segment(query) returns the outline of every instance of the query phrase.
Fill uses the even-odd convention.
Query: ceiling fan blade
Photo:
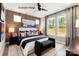
[[[38,6],[40,6],[40,3],[37,3]]]
[[[48,10],[41,8],[41,10],[45,11],[49,11]]]
[[[40,3],[37,3],[38,10],[41,10],[41,6]]]
[[[39,11],[43,10],[44,11],[49,11],[47,10],[43,8],[42,9],[40,3],[37,3],[38,9]]]

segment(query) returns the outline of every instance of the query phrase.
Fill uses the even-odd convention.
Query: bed
[[[20,38],[19,42],[20,40],[19,44],[24,56],[26,56],[32,53],[33,51],[34,53],[35,42],[36,40],[45,41],[43,40],[48,40],[48,38],[44,35],[39,35],[35,33],[34,35],[30,35],[30,36],[25,33],[29,31],[25,30],[21,30],[20,32],[21,34],[20,33]],[[32,30],[34,31],[33,28]],[[37,32],[36,30],[35,32]]]

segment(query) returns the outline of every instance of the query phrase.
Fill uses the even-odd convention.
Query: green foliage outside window
[[[50,29],[54,28],[54,18],[51,18],[49,21],[49,28],[52,28]]]
[[[59,28],[65,28],[65,24],[66,26],[65,21],[65,17],[61,16],[59,18]]]

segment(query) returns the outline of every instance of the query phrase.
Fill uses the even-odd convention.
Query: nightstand
[[[17,44],[19,39],[18,36],[14,36],[16,37],[10,37],[10,39],[9,43],[12,45],[13,44]]]

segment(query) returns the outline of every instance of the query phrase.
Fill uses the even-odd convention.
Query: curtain
[[[66,33],[66,46],[67,46],[71,45],[76,38],[76,30],[75,26],[76,20],[76,12],[77,14],[76,9],[78,7],[74,6],[73,7],[66,9],[67,22]]]

